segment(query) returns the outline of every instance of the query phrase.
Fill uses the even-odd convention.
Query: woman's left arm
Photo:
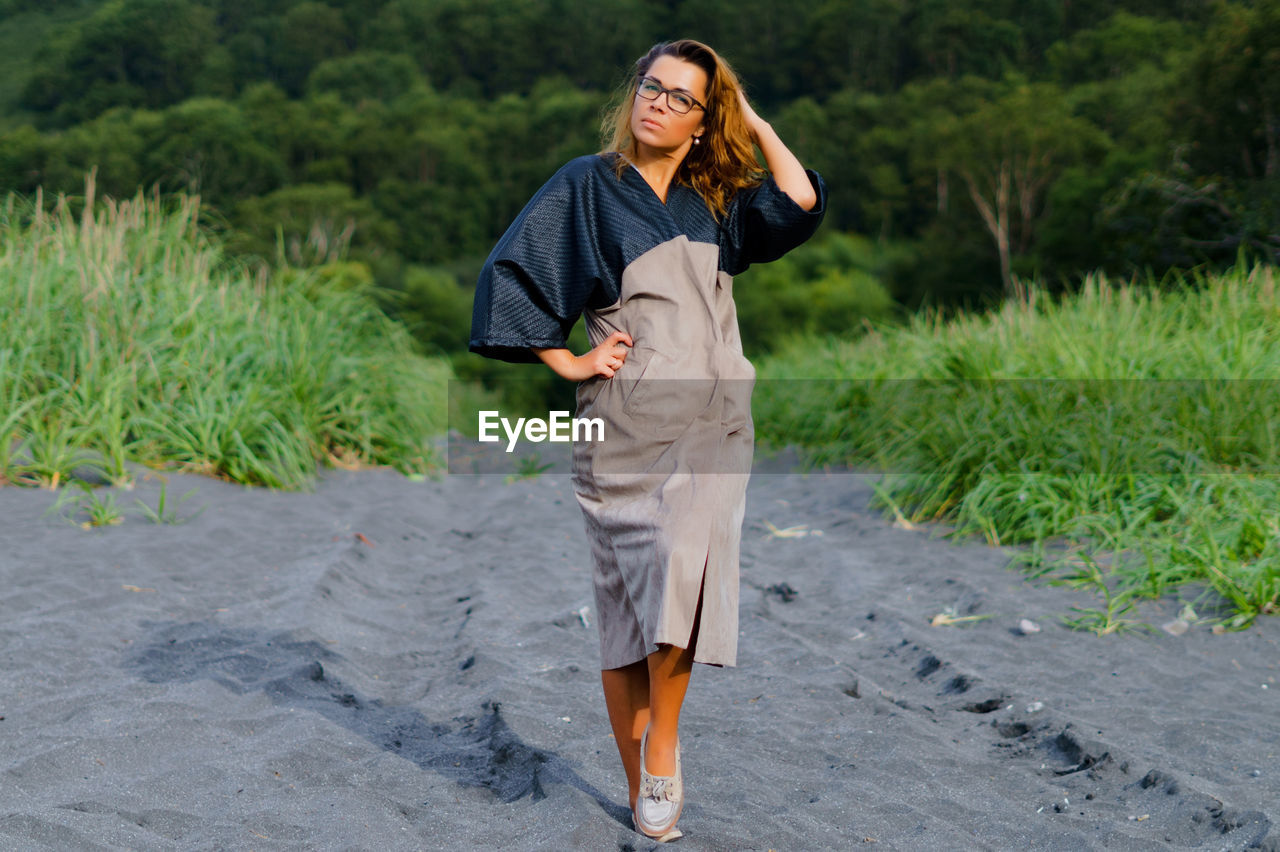
[[[804,210],[812,210],[819,200],[803,166],[783,142],[771,125],[759,117],[747,100],[743,92],[739,90],[740,105],[754,141],[763,153],[767,166],[779,188],[784,192]]]

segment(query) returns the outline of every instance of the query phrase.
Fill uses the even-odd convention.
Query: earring
[[[701,142],[701,137],[699,136],[694,136],[693,139],[693,144],[698,146]]]

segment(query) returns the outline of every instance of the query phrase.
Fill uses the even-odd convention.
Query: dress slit
[[[691,623],[690,632],[685,647],[692,650],[696,659],[697,651],[694,636],[695,632],[700,634],[700,620],[704,599],[706,583],[707,569],[709,563],[710,549],[709,542],[699,585],[699,590],[694,609],[694,613]]]

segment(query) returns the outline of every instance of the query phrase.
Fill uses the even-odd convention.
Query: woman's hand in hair
[[[784,192],[804,210],[811,210],[817,203],[817,195],[801,163],[782,141],[769,123],[760,118],[748,102],[743,91],[739,90],[740,103],[754,143],[758,146],[764,155],[767,166],[779,188]]]
[[[759,144],[759,126],[764,123],[760,117],[751,106],[745,95],[745,92],[739,88],[738,95],[740,107],[746,123],[750,132],[753,143]]]
[[[628,349],[619,344],[625,343],[627,348],[633,345],[632,338],[626,332],[616,331],[591,350],[581,356],[575,356],[567,349],[535,348],[531,350],[558,375],[570,381],[583,381],[598,375],[611,379],[626,360]]]

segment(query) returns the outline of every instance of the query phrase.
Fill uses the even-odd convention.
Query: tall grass
[[[291,489],[306,485],[320,464],[392,465],[406,472],[424,472],[436,466],[427,438],[444,430],[446,364],[416,355],[408,332],[382,315],[365,296],[308,286],[308,276],[254,274],[231,260],[198,226],[199,199],[146,197],[95,202],[92,174],[78,215],[64,196],[48,214],[40,197],[26,199],[10,194],[0,204],[0,482],[55,486],[81,467],[99,468],[110,480],[128,480],[128,462],[201,472],[239,482]]]
[[[1103,633],[1125,625],[1124,615],[1142,597],[1154,598],[1185,584],[1197,584],[1225,629],[1247,627],[1259,614],[1280,612],[1280,307],[1273,268],[1240,266],[1225,274],[1195,279],[1168,290],[1090,277],[1076,294],[1056,302],[1037,292],[1029,304],[1008,303],[995,313],[942,320],[935,315],[920,315],[901,327],[879,329],[855,343],[810,338],[760,365],[755,407],[758,434],[767,444],[800,444],[811,462],[849,464],[887,471],[878,495],[883,504],[913,520],[945,519],[961,534],[980,533],[993,543],[1026,543],[1024,562],[1032,572],[1101,592],[1107,605],[1071,621]]]

